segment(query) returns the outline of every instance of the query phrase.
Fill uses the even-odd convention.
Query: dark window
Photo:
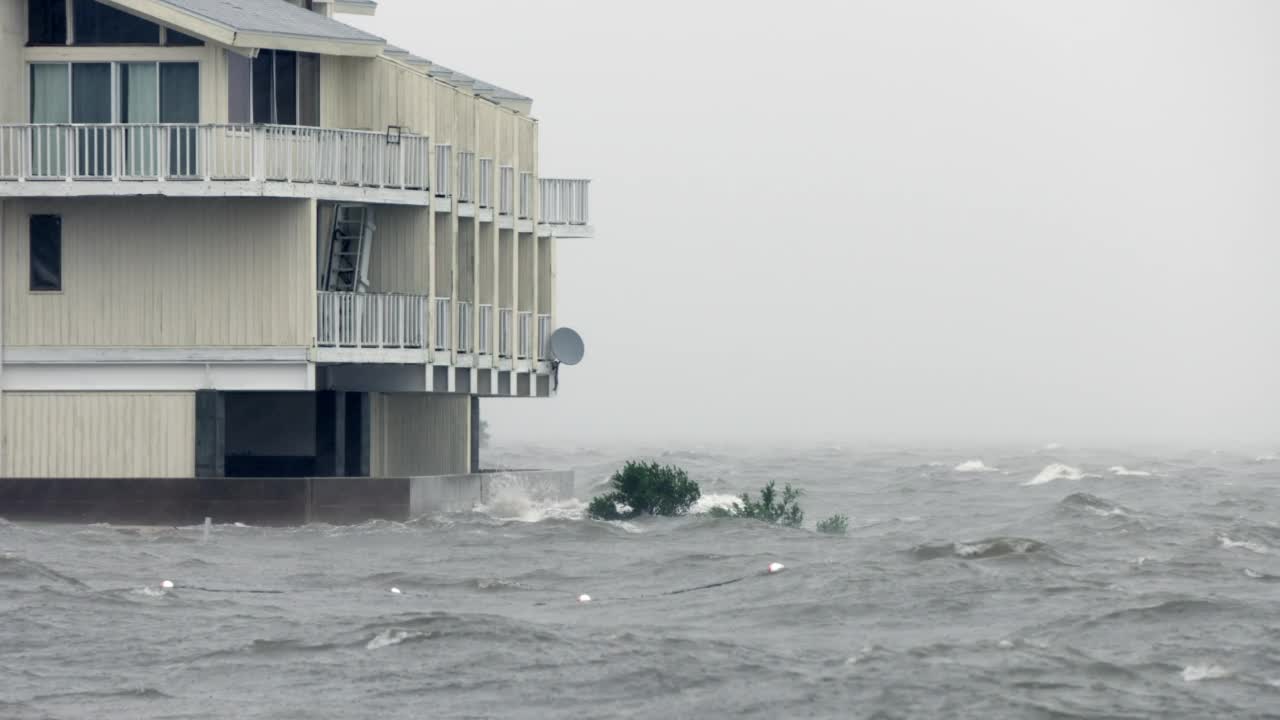
[[[252,123],[252,110],[254,98],[252,94],[252,78],[254,66],[253,61],[246,57],[229,51],[225,51],[228,64],[228,122],[233,123]]]
[[[252,122],[262,124],[296,125],[299,121],[298,95],[299,91],[299,59],[297,53],[287,51],[261,50],[253,61],[252,72]],[[237,89],[234,78],[230,90],[234,94]],[[318,119],[318,93],[316,93],[316,114]],[[304,107],[304,115],[311,112],[309,108]]]
[[[202,39],[187,35],[178,31],[169,28],[166,29],[165,42],[166,46],[176,47],[203,46],[204,42]]]
[[[318,55],[310,54],[298,54],[298,124],[303,126],[318,127],[320,123],[320,60]]]
[[[112,122],[111,101],[112,92],[111,73],[111,65],[107,63],[74,63],[72,67],[72,104],[71,123],[108,123]]]
[[[34,292],[55,292],[62,290],[61,233],[61,217],[56,215],[32,215],[30,219],[30,290]]]
[[[274,123],[284,125],[297,125],[297,61],[296,54],[292,52],[275,51],[275,74],[276,80],[275,91],[276,113]]]
[[[252,78],[253,115],[252,119],[253,123],[266,124],[274,123],[274,115],[273,79],[274,73],[274,51],[262,50],[253,61]]]
[[[199,119],[199,68],[197,63],[160,63],[160,123],[197,123]]]
[[[28,42],[33,45],[65,45],[67,40],[67,20],[65,0],[28,0]]]
[[[159,25],[93,0],[75,0],[74,9],[74,45],[107,45],[130,44],[159,45]]]

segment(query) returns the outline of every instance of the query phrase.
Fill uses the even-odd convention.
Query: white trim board
[[[26,346],[4,348],[3,362],[22,365],[55,364],[95,365],[100,364],[201,364],[205,363],[238,364],[304,363],[308,361],[310,348],[304,347],[51,347]]]
[[[7,391],[185,391],[208,390],[241,391],[315,391],[315,367],[308,363],[230,364],[204,363],[67,364],[9,365],[0,379],[0,389]]]

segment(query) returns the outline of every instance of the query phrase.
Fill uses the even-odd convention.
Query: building
[[[544,344],[555,325],[557,239],[589,236],[587,181],[543,178],[539,172],[538,127],[528,98],[425,60],[334,18],[342,13],[373,13],[371,0],[0,0],[0,476],[14,478],[402,477],[476,472],[479,398],[554,396],[559,379]]]

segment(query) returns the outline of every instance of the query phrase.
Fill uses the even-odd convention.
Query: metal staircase
[[[369,251],[372,243],[375,226],[373,222],[373,208],[362,205],[339,204],[335,206],[329,248],[329,255],[322,283],[322,290],[333,292],[366,292],[369,286],[368,275]]]

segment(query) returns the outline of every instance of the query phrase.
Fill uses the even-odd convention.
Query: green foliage
[[[838,535],[843,535],[847,534],[848,524],[848,516],[838,514],[817,523],[816,529],[820,533]]]
[[[630,461],[611,478],[612,492],[593,498],[588,507],[590,517],[606,520],[628,519],[643,515],[677,516],[687,513],[689,509],[701,496],[700,488],[696,482],[689,479],[686,471],[677,467]],[[626,510],[619,510],[619,506],[625,506]]]
[[[775,481],[771,481],[760,491],[759,500],[753,500],[749,492],[741,496],[739,503],[730,508],[718,507],[713,509],[710,514],[714,517],[738,517],[755,519],[788,527],[800,527],[803,522],[804,514],[797,501],[803,492],[787,483],[779,498]]]

